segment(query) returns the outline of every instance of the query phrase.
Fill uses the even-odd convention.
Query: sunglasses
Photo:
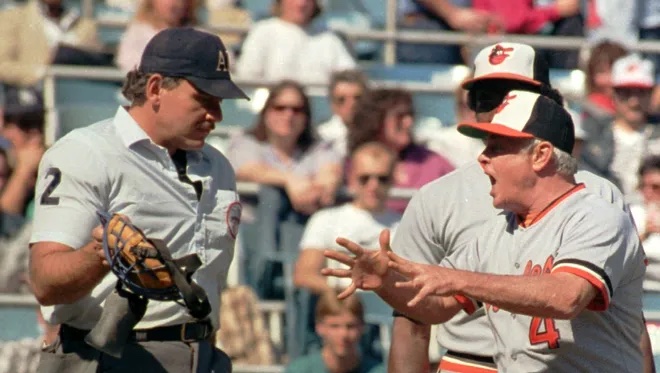
[[[360,185],[364,186],[365,185],[372,179],[376,179],[377,180],[379,184],[383,185],[390,184],[392,179],[391,175],[368,174],[367,174],[357,175],[357,179]]]
[[[278,112],[291,111],[295,114],[301,114],[305,112],[305,108],[303,106],[283,105],[274,105],[270,108]]]
[[[660,190],[660,184],[656,183],[641,183],[640,185],[640,189],[644,189],[648,188],[652,190],[654,192],[659,192]]]
[[[343,96],[337,96],[333,97],[333,102],[336,104],[341,105],[345,104],[348,100],[350,98],[354,100],[355,101],[359,100],[361,97],[361,95],[356,95],[352,96],[347,95]]]
[[[509,91],[485,90],[477,90],[473,89],[468,92],[467,105],[469,109],[477,113],[489,112],[497,108],[502,102]]]
[[[615,94],[622,100],[627,100],[633,97],[644,98],[651,95],[652,89],[638,88],[615,88],[614,90]]]

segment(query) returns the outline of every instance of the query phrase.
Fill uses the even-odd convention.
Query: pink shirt
[[[535,6],[532,0],[473,0],[473,8],[497,14],[504,25],[505,31],[508,33],[533,34],[538,33],[546,24],[559,20],[560,16],[554,4],[546,6]]]
[[[418,189],[429,182],[438,178],[454,170],[454,166],[445,158],[438,154],[424,147],[416,145],[413,145],[404,151],[395,171],[395,178],[394,187],[401,188],[409,188]],[[408,200],[390,200],[387,205],[391,209],[403,213],[408,203]]]

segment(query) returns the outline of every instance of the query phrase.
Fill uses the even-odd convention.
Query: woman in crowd
[[[394,187],[405,188],[418,188],[435,179],[448,173],[454,169],[453,165],[446,159],[440,155],[428,149],[413,142],[412,133],[414,121],[414,112],[412,96],[408,91],[397,89],[377,89],[363,96],[358,103],[349,132],[349,154],[363,144],[375,140],[383,143],[398,155],[399,161],[395,170]],[[402,213],[407,205],[407,199],[399,200],[393,199],[388,203],[388,207]]]
[[[115,63],[122,71],[127,72],[135,68],[139,63],[144,49],[151,38],[163,29],[171,27],[176,27],[193,25],[197,24],[196,14],[198,9],[198,0],[142,0],[134,18],[130,23],[122,36],[117,52]]]
[[[285,80],[274,86],[259,115],[255,126],[246,133],[235,137],[229,145],[227,155],[235,170],[237,181],[253,182],[260,184],[256,226],[259,230],[259,241],[253,244],[258,247],[254,255],[247,256],[249,269],[252,279],[248,279],[257,289],[260,296],[264,296],[264,289],[259,285],[260,277],[264,275],[261,261],[258,255],[279,249],[281,245],[279,238],[286,236],[289,240],[294,233],[301,235],[305,223],[310,214],[321,208],[333,204],[337,190],[341,182],[340,158],[329,145],[317,140],[312,127],[310,102],[301,85],[293,81]],[[285,225],[289,227],[298,227],[295,233],[290,232],[282,233],[281,228]],[[273,279],[265,279],[265,286],[270,286]],[[297,250],[297,243],[295,247],[286,247],[285,250]]]
[[[241,48],[241,55],[236,66],[237,76],[253,79],[264,79],[270,81],[285,79],[294,79],[304,82],[324,82],[328,80],[332,72],[356,67],[356,62],[340,38],[333,33],[325,30],[315,30],[312,24],[313,20],[320,14],[321,10],[318,0],[275,0],[273,10],[274,16],[255,23],[249,32]]]

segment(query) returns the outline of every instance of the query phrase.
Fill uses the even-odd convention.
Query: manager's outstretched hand
[[[414,298],[407,303],[408,307],[413,307],[426,297],[430,295],[435,295],[446,296],[456,294],[455,271],[441,266],[415,263],[405,259],[392,252],[387,253],[390,260],[388,266],[393,270],[405,277],[408,281],[399,281],[395,283],[395,287],[400,288],[413,289],[417,289],[418,291]]]
[[[336,269],[326,268],[322,269],[321,273],[326,276],[332,276],[352,279],[351,285],[338,295],[338,299],[343,299],[354,293],[357,289],[368,290],[378,290],[383,284],[383,280],[388,271],[388,254],[391,250],[390,245],[390,234],[389,230],[385,229],[379,235],[380,250],[369,250],[365,249],[356,243],[341,237],[337,238],[336,242],[354,255],[353,256],[335,251],[325,250],[324,255],[328,258],[347,265],[350,269]]]

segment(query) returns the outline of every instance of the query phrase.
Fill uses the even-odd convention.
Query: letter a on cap
[[[227,72],[229,68],[228,63],[228,59],[226,53],[226,51],[222,50],[218,52],[218,64],[216,70],[219,71],[223,72]]]

